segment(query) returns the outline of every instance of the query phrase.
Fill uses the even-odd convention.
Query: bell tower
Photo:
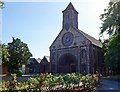
[[[71,2],[70,2],[66,9],[63,11],[62,10],[63,14],[63,29],[64,29],[68,30],[70,27],[71,26],[78,29],[78,13],[74,7]]]

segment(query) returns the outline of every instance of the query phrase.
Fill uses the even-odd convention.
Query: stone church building
[[[102,71],[101,68],[103,62],[103,58],[102,45],[100,41],[98,40],[97,40],[84,32],[78,29],[78,13],[74,7],[71,2],[70,2],[66,9],[63,12],[62,10],[63,16],[63,18],[62,29],[56,38],[53,42],[50,47],[50,62],[51,66],[50,68],[52,73],[66,73],[79,72],[83,74],[95,73],[97,71],[101,72]]]

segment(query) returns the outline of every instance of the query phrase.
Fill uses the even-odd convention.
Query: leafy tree
[[[114,71],[114,73],[120,74],[120,52],[119,54],[120,50],[120,1],[116,2],[110,2],[108,7],[106,8],[108,9],[104,9],[104,14],[102,14],[101,13],[100,18],[102,21],[102,25],[100,34],[103,35],[104,32],[108,32],[106,33],[109,34],[109,39],[105,40],[104,39],[103,45],[103,49],[105,53],[104,55],[105,57],[105,62],[107,67],[111,67],[109,68]]]
[[[9,61],[9,57],[10,55],[9,54],[7,45],[1,43],[0,45],[1,49],[0,51],[1,55],[1,57],[2,63],[1,61],[2,65],[7,66],[7,65]]]
[[[20,39],[16,38],[17,39],[13,38],[13,41],[10,43],[8,43],[9,53],[10,55],[9,60],[10,58],[8,67],[10,72],[14,72],[15,71],[20,69],[18,68],[21,68],[23,63],[24,64],[25,64],[29,62],[30,58],[32,55],[29,50],[27,44],[22,42]]]
[[[113,70],[115,74],[120,74],[120,34],[116,34],[118,35],[113,35],[110,39],[109,43],[108,44],[108,49],[105,55],[105,62],[107,66],[111,68],[111,70]]]
[[[118,2],[110,2],[108,7],[106,8],[108,9],[104,9],[104,14],[102,14],[100,15],[100,19],[101,19],[103,23],[102,22],[101,33],[102,34],[105,32],[107,32],[110,36],[114,34],[120,33],[120,1]]]
[[[104,46],[102,46],[104,54],[105,55],[108,50],[109,39],[105,39],[102,44]]]

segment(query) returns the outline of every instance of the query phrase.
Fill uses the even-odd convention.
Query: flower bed
[[[40,73],[42,74],[37,74],[31,77],[26,81],[24,82],[20,82],[16,80],[16,75],[14,74],[12,75],[13,77],[12,81],[4,81],[0,83],[0,87],[1,85],[2,87],[0,90],[4,91],[7,90],[33,90],[37,91],[44,90],[52,92],[55,92],[57,89],[57,92],[60,91],[58,92],[69,90],[92,90],[96,87],[99,82],[98,79],[98,75],[95,74],[91,75],[82,75],[78,73],[74,73],[60,74],[54,74],[54,75],[50,73],[51,74],[45,73],[47,74],[44,74]]]

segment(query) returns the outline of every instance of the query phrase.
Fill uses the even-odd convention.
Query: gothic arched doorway
[[[76,64],[77,64],[75,56],[71,54],[67,53],[68,54],[64,54],[59,58],[58,65],[58,73],[69,73],[76,72]]]

